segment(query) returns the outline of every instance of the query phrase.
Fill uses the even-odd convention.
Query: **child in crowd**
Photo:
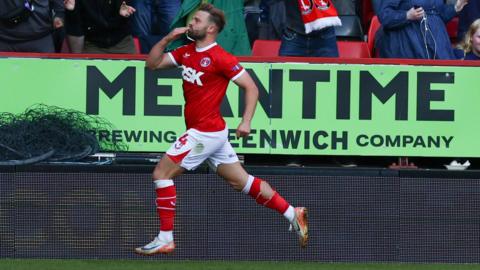
[[[459,46],[460,49],[463,50],[464,54],[464,60],[480,60],[480,19],[477,19],[472,23],[467,31],[463,40]]]

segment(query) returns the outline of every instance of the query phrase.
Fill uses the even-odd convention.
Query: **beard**
[[[191,38],[195,40],[201,40],[205,38],[206,36],[206,31],[205,29],[201,30],[196,30],[196,31],[188,29],[187,35]]]

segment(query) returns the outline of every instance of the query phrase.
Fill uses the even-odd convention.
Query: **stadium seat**
[[[337,41],[338,50],[341,58],[371,58],[367,43],[362,41]],[[252,50],[252,56],[260,56],[269,57],[278,56],[281,40],[255,40]]]
[[[371,0],[365,0],[361,1],[361,17],[363,29],[368,29],[369,26],[372,19],[372,18],[375,14]]]
[[[137,54],[141,54],[141,47],[140,42],[138,38],[139,37],[134,37],[133,40],[134,40],[135,52]]]
[[[375,37],[376,33],[380,27],[381,25],[379,20],[377,16],[374,16],[371,21],[370,26],[368,31],[367,40],[368,46],[370,53],[370,55],[375,57],[376,56],[375,47]]]
[[[267,57],[278,56],[281,42],[280,40],[258,40],[258,39],[254,41],[252,49],[252,56],[262,56]]]
[[[364,34],[361,21],[359,17],[355,15],[343,15],[338,17],[341,19],[342,25],[343,26],[336,26],[335,29],[337,39],[344,40],[359,40],[363,41],[364,39]]]
[[[367,42],[359,41],[337,41],[337,44],[340,58],[369,58],[371,57]]]
[[[457,37],[459,19],[457,15],[456,17],[452,18],[446,25],[448,35],[452,44],[456,44],[458,42]]]

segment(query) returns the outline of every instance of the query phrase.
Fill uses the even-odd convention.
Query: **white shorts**
[[[216,132],[202,132],[195,129],[189,129],[173,143],[166,153],[171,160],[188,170],[194,170],[206,160],[208,160],[209,165],[215,169],[221,164],[229,164],[237,162],[238,158],[234,150],[228,140],[228,130],[227,126],[224,130]]]

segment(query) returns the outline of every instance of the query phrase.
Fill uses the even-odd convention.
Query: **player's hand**
[[[188,27],[180,27],[172,30],[167,36],[167,38],[171,41],[179,39],[182,36],[188,31]]]
[[[135,8],[131,7],[132,6],[127,5],[125,1],[123,1],[120,7],[119,14],[123,17],[127,18],[129,17],[136,11]]]
[[[64,6],[66,10],[70,10],[70,11],[74,9],[75,7],[75,0],[64,0]]]
[[[461,11],[464,7],[466,5],[467,5],[469,0],[457,0],[455,6],[455,10],[457,13]]]
[[[53,25],[54,29],[58,29],[64,26],[64,23],[62,19],[58,17],[55,17],[53,21]]]
[[[420,20],[422,19],[424,15],[424,11],[422,7],[416,8],[412,7],[411,9],[407,11],[407,20],[416,21]]]
[[[251,128],[250,122],[248,122],[242,121],[237,128],[236,132],[236,136],[237,138],[244,137],[248,136],[250,134]]]

